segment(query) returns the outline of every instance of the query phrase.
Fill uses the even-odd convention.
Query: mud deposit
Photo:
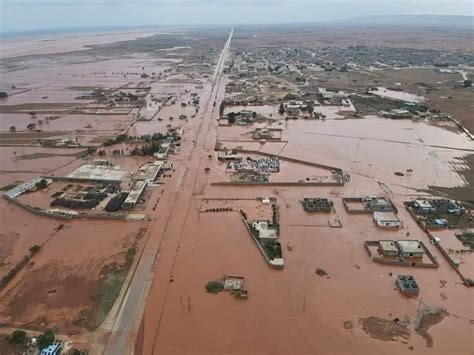
[[[410,333],[409,329],[405,326],[399,323],[392,320],[388,320],[373,316],[366,318],[361,318],[359,321],[361,325],[363,330],[371,337],[379,340],[388,341],[399,341],[404,342],[410,339]]]
[[[432,348],[434,344],[434,339],[429,333],[429,329],[433,326],[441,322],[445,317],[449,316],[449,313],[442,309],[436,308],[426,307],[419,313],[415,322],[415,329],[416,333],[420,335],[425,339],[427,347]]]

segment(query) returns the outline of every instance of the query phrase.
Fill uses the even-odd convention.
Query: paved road
[[[107,345],[105,353],[116,355],[129,354],[133,352],[133,339],[131,339],[136,332],[135,327],[139,326],[139,321],[142,317],[143,303],[146,299],[146,295],[150,281],[150,277],[156,257],[161,245],[161,242],[157,245],[151,242],[147,244],[136,268],[127,291],[125,295],[113,329],[112,334]],[[211,122],[215,109],[219,109],[217,103],[214,107],[220,89],[224,64],[230,45],[233,33],[232,29],[216,65],[212,78],[212,87],[211,94],[204,108],[202,120],[196,134],[195,141],[188,158],[189,161],[199,159],[201,154],[205,154],[205,145],[207,133],[212,126]],[[166,219],[164,230],[166,234],[169,222],[173,223],[172,219],[174,207],[179,198],[182,202],[183,198],[188,200],[188,210],[192,195],[195,176],[199,173],[198,169],[200,165],[192,164],[190,168],[186,168],[182,177],[175,188],[174,195],[171,206],[167,206],[169,213]],[[157,218],[151,223],[148,233],[152,232],[156,224]]]

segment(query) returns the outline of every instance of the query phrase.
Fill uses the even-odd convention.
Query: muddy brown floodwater
[[[462,285],[459,276],[404,207],[403,203],[437,185],[447,189],[467,187],[468,156],[472,156],[474,144],[464,133],[419,121],[384,119],[376,116],[342,120],[337,107],[325,106],[326,120],[288,120],[278,114],[278,106],[257,106],[254,110],[273,119],[253,126],[219,126],[219,104],[225,96],[225,85],[232,79],[222,74],[228,46],[226,29],[218,38],[209,33],[196,37],[195,46],[168,43],[164,50],[124,56],[111,54],[74,61],[59,55],[57,66],[47,66],[49,56],[58,51],[57,45],[69,40],[59,39],[42,48],[39,42],[25,45],[42,56],[18,62],[18,70],[7,70],[12,58],[3,63],[0,83],[6,87],[17,86],[0,106],[0,187],[42,175],[64,176],[98,156],[79,157],[84,148],[47,148],[38,146],[37,139],[76,140],[80,144],[97,146],[120,133],[137,136],[166,131],[169,126],[180,126],[185,130],[180,145],[170,157],[174,167],[159,178],[159,185],[146,187],[145,202],[134,211],[150,216],[148,221],[77,220],[61,221],[33,214],[4,199],[0,199],[0,277],[6,274],[35,244],[43,247],[0,293],[0,322],[9,326],[41,329],[57,327],[59,335],[70,336],[79,344],[89,344],[94,354],[210,354],[403,354],[413,350],[421,354],[466,354],[472,351],[472,290]],[[217,162],[216,142],[227,148],[237,147],[342,169],[351,176],[344,186],[245,186],[213,184],[231,180],[224,163]],[[373,262],[364,248],[364,241],[384,240],[421,240],[440,264],[437,269],[385,265]],[[281,271],[268,266],[237,211],[242,210],[251,218],[271,219],[273,210],[259,201],[263,196],[277,199],[281,244],[285,266]],[[401,229],[381,229],[374,224],[371,214],[348,214],[340,198],[370,195],[388,196],[398,208]],[[141,85],[149,89],[141,121],[136,107],[107,107],[79,97],[98,88],[119,92]],[[100,295],[108,276],[128,263],[131,249],[135,252],[130,274],[115,289],[117,301],[108,315],[101,314]],[[331,170],[282,160],[280,173],[272,175],[271,182],[295,182],[316,176],[331,175]],[[226,275],[244,275],[248,299],[237,299],[227,292],[206,293],[205,284]],[[132,173],[150,157],[112,156],[113,149],[128,153],[135,143],[126,142],[99,149],[106,151],[106,159]],[[397,275],[412,274],[421,288],[418,298],[405,297],[394,287]],[[52,195],[67,184],[60,182],[38,193],[26,194],[19,200],[46,208]],[[300,201],[306,197],[328,198],[334,204],[330,213],[306,213]],[[281,128],[281,141],[252,141],[248,133],[257,127]],[[83,44],[107,43],[118,38],[73,39],[64,49],[84,54]],[[63,112],[40,127],[38,121],[57,113],[46,113],[53,108]],[[96,313],[105,321],[94,330],[90,329]],[[24,50],[12,43],[10,56],[18,56]],[[454,236],[448,230],[435,235],[447,240]],[[450,240],[445,247],[462,248],[457,240]],[[30,123],[38,123],[39,132],[25,128]],[[80,112],[66,110],[71,104],[81,106]],[[141,76],[142,72],[158,74],[154,79]],[[473,265],[466,254],[463,269]],[[153,94],[167,104],[150,101]],[[126,40],[141,34],[130,34],[119,38]],[[208,211],[221,208],[233,208],[224,212]],[[199,105],[191,104],[198,95]],[[38,113],[27,113],[36,106]]]

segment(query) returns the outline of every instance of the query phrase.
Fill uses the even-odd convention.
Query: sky
[[[473,15],[474,0],[0,0],[0,32],[39,31],[47,29],[90,27],[126,27],[143,26],[227,24],[231,25],[261,23],[291,23],[336,21],[361,16],[392,15]]]

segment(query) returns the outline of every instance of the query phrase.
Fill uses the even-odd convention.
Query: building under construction
[[[323,198],[304,198],[302,202],[303,207],[305,211],[310,212],[330,212],[333,206],[333,202],[327,199]]]

